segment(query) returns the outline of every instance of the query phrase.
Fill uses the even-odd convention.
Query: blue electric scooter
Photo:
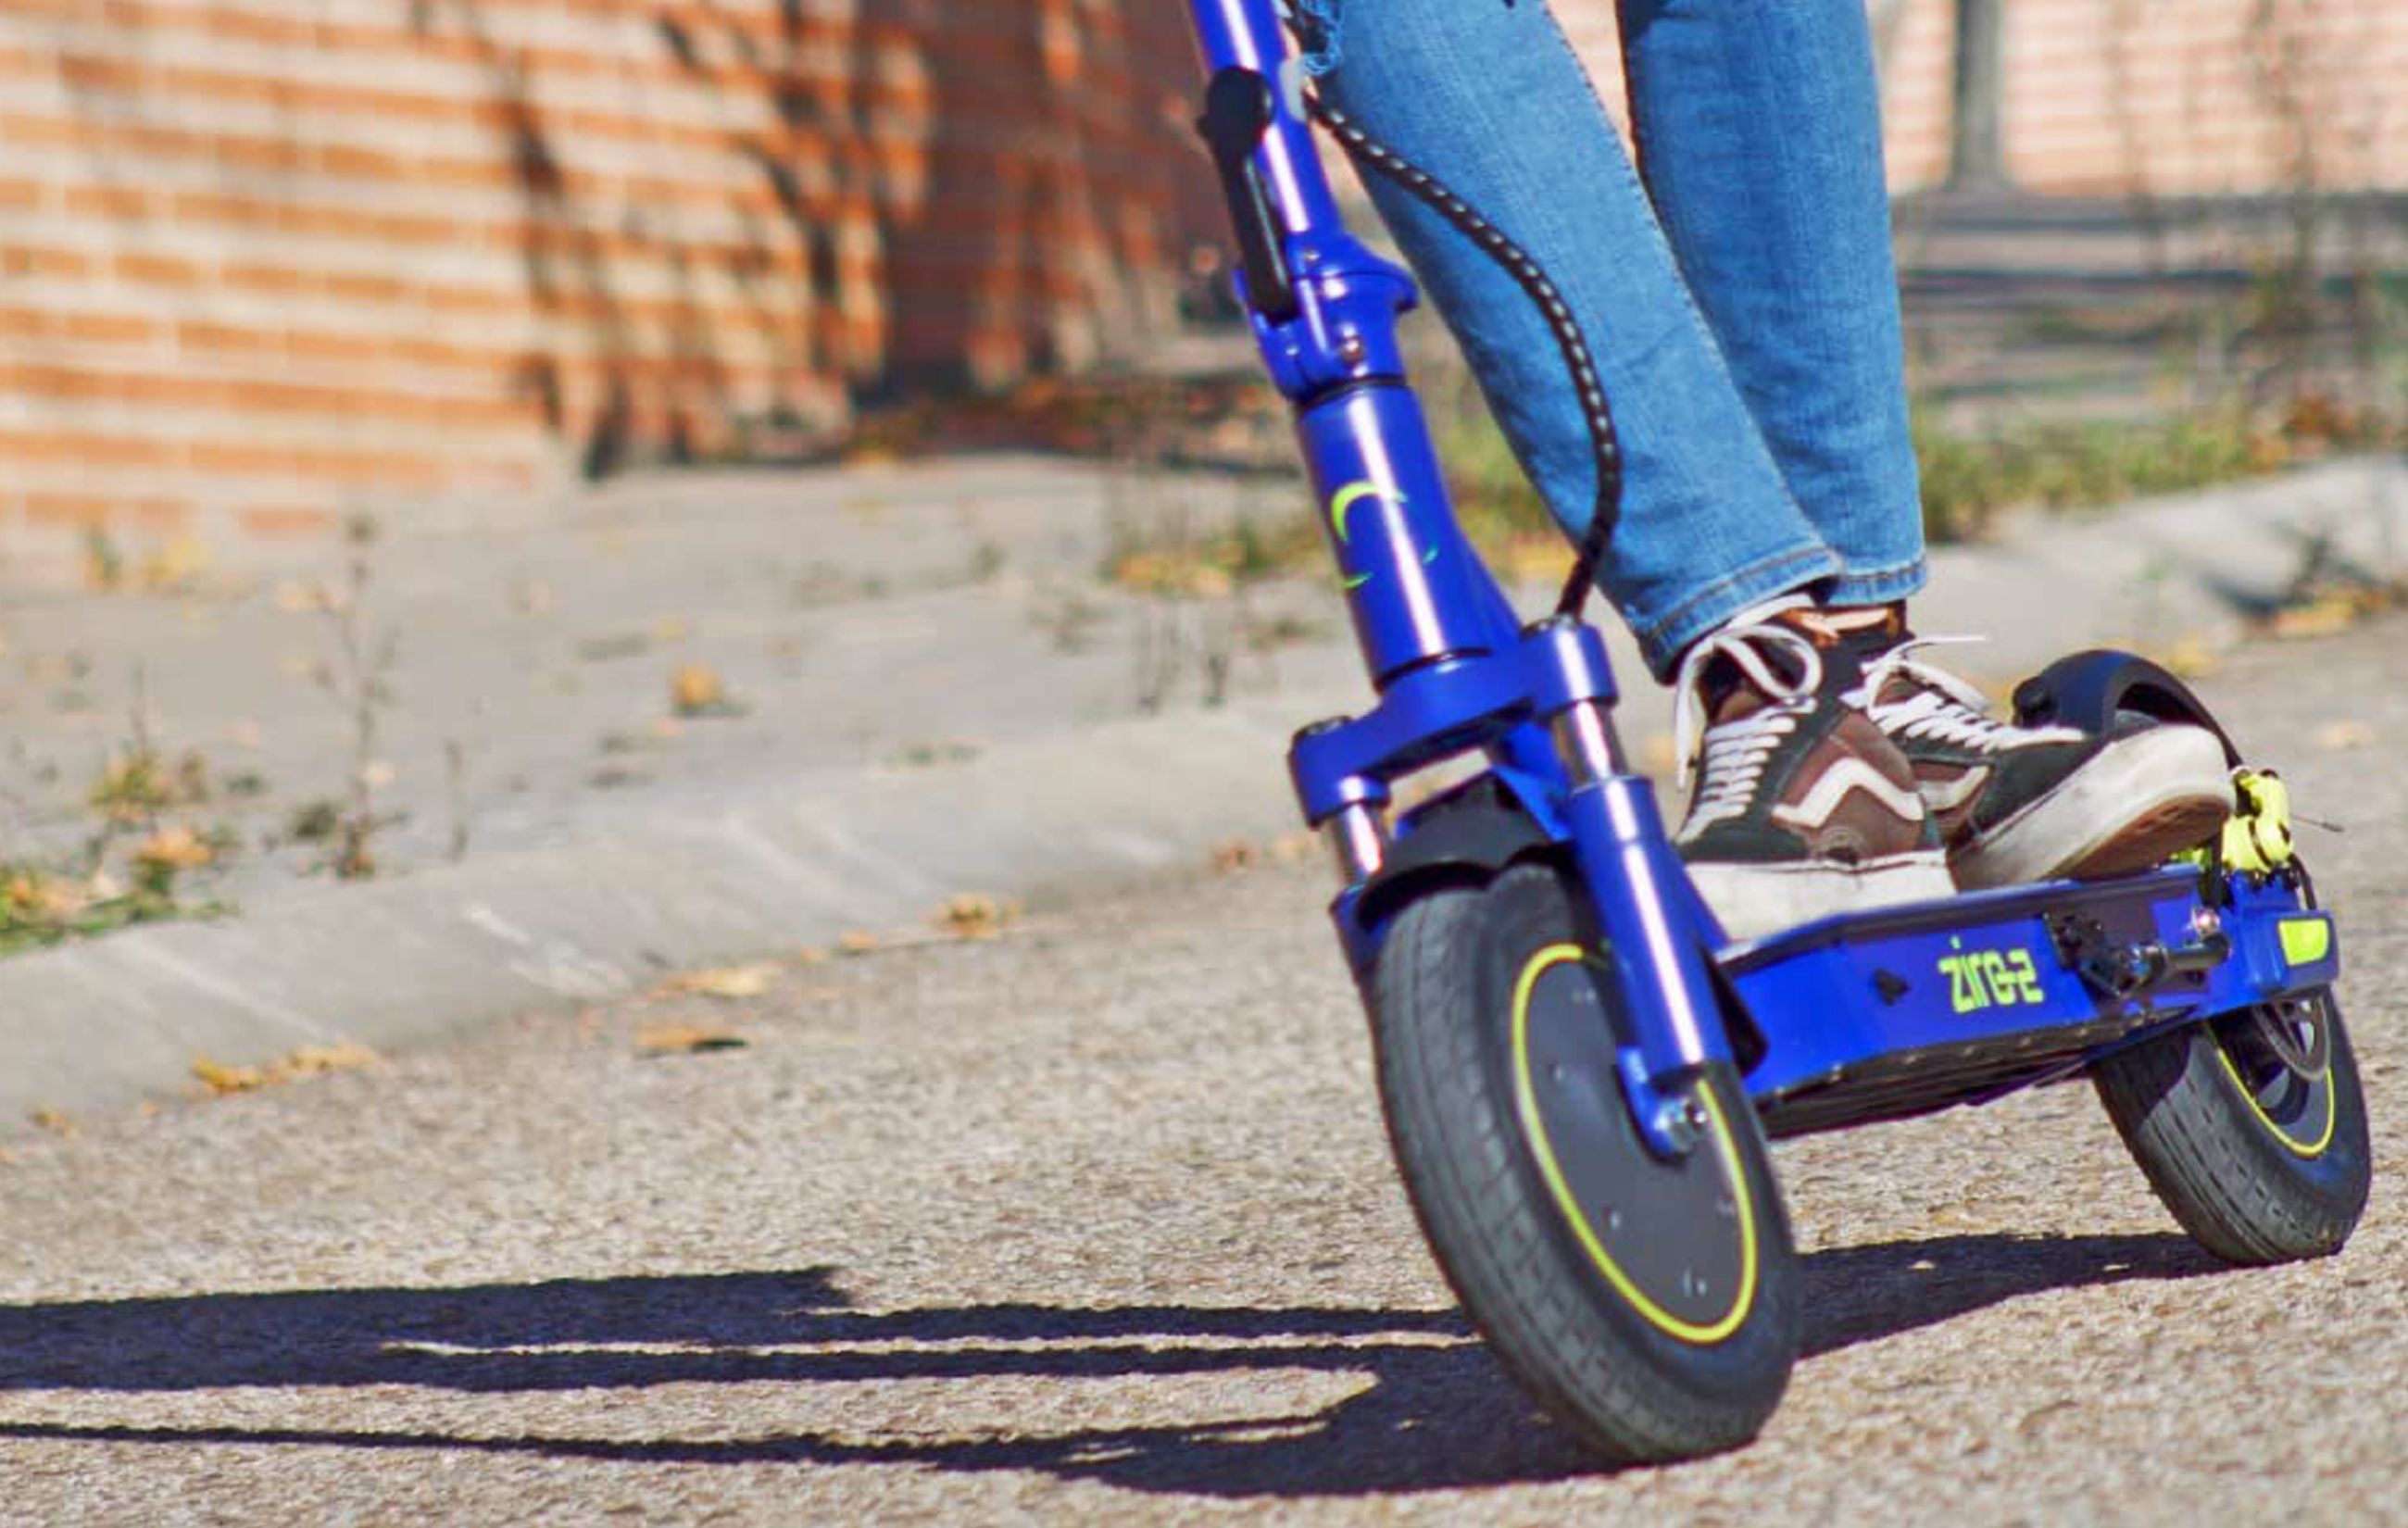
[[[1332,915],[1373,1025],[1383,1100],[1400,1169],[1430,1245],[1470,1317],[1533,1396],[1604,1456],[1629,1461],[1688,1457],[1749,1440],[1776,1407],[1799,1349],[1799,1276],[1766,1139],[1900,1117],[2086,1075],[2164,1204],[2209,1251],[2240,1264],[2316,1257],[2341,1247],[2363,1209],[2372,1166],[2360,1083],[2331,988],[2339,968],[2335,929],[2293,850],[2283,782],[2252,769],[2183,682],[2136,656],[2094,651],[2063,660],[2020,687],[2017,720],[2105,730],[2127,711],[2200,723],[2227,742],[2234,811],[2220,837],[2174,864],[2109,881],[2038,884],[1826,920],[1743,944],[1727,940],[1670,844],[1649,782],[1631,773],[1612,724],[1615,690],[1600,638],[1577,618],[1618,509],[1619,466],[1610,411],[1584,340],[1542,271],[1459,197],[1312,94],[1272,0],[1191,0],[1211,79],[1200,121],[1236,229],[1240,294],[1272,378],[1290,402],[1378,705],[1300,732],[1290,763],[1305,817],[1333,843],[1345,880]],[[1311,134],[1318,119],[1368,173],[1391,178],[1496,258],[1549,319],[1590,421],[1598,464],[1598,509],[1557,611],[1525,624],[1460,530],[1398,346],[1397,318],[1417,301],[1410,277],[1346,233]],[[1416,770],[1475,752],[1487,768],[1407,813],[1391,814],[1391,787]]]

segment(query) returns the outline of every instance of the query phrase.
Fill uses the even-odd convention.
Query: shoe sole
[[[2220,741],[2201,727],[2169,724],[2112,743],[2063,782],[1979,838],[1956,850],[1951,861],[1958,885],[1971,891],[2056,878],[2102,878],[2149,868],[2213,836],[2231,811],[2233,800],[2229,764]]]
[[[1942,853],[1935,850],[1914,852],[1855,865],[1827,860],[1761,865],[1712,861],[1689,865],[1690,878],[1732,941],[1753,940],[1817,919],[1906,903],[1947,898],[1958,890]]]

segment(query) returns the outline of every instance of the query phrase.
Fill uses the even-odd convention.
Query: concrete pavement
[[[0,1521],[1425,1522],[1706,1521],[2196,1524],[2278,1510],[2298,1524],[2397,1521],[2408,1514],[2408,1428],[2395,1378],[2408,1360],[2408,1244],[2394,1178],[2408,1090],[2408,696],[2397,680],[2408,618],[2335,636],[2240,652],[2201,685],[2252,750],[2287,771],[2305,810],[2344,825],[2303,839],[2343,919],[2347,1007],[2372,1095],[2379,1180],[2365,1223],[2337,1260],[2251,1273],[2218,1268],[2174,1232],[2084,1088],[2049,1089],[1981,1109],[1787,1144],[1775,1156],[1805,1258],[1808,1356],[1766,1437],[1745,1452],[1669,1470],[1596,1474],[1522,1403],[1463,1327],[1418,1241],[1381,1139],[1361,1021],[1320,918],[1322,867],[1169,875],[1133,895],[1070,906],[1018,936],[783,968],[759,1000],[671,998],[528,1015],[365,1070],[11,1144],[0,1192]],[[664,1046],[679,1027],[739,1037],[740,1049]]]
[[[356,614],[369,644],[400,634],[368,762],[380,767],[377,881],[343,886],[312,870],[327,854],[284,826],[311,797],[340,796],[358,740],[348,709],[314,678],[340,624],[305,595],[345,583],[339,564],[169,598],[22,601],[9,610],[7,844],[62,845],[92,831],[86,796],[142,687],[161,750],[199,749],[221,783],[248,773],[262,789],[208,804],[246,847],[213,892],[240,905],[231,919],[147,927],[0,964],[0,1137],[43,1108],[79,1114],[183,1088],[195,1053],[237,1065],[342,1038],[388,1048],[538,1005],[638,991],[673,968],[915,927],[955,893],[1054,899],[1294,827],[1279,754],[1296,723],[1365,701],[1338,600],[1313,579],[1274,580],[1235,600],[1163,603],[1096,578],[1112,550],[1171,543],[1199,524],[1280,511],[1282,488],[1193,475],[1132,478],[1077,463],[983,458],[907,468],[683,476],[552,507],[503,507],[381,541]],[[1994,636],[1950,661],[1999,688],[2071,648],[2113,641],[2203,662],[2289,596],[2303,567],[2393,578],[2408,568],[2408,468],[2360,459],[2108,515],[2032,519],[1986,544],[1940,549],[1919,625]],[[1641,754],[1667,763],[1663,704],[1614,634]],[[691,664],[721,677],[738,715],[672,717],[671,678]]]

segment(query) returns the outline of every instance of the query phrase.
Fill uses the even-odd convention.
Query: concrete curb
[[[958,767],[817,775],[742,796],[666,796],[561,848],[493,855],[394,881],[294,896],[260,918],[152,927],[0,963],[0,1136],[19,1131],[33,1109],[101,1110],[182,1087],[194,1055],[254,1064],[302,1045],[349,1039],[392,1049],[544,1004],[600,998],[643,987],[667,969],[834,940],[843,930],[922,923],[947,896],[966,890],[1044,900],[1202,862],[1211,845],[1235,835],[1264,836],[1296,825],[1283,765],[1285,741],[1297,721],[1361,703],[1358,694],[1282,696],[1213,711],[1121,722],[998,748]],[[2079,645],[2229,644],[2252,605],[2278,600],[2315,542],[2384,577],[2408,572],[2408,461],[2359,458],[2256,484],[2142,505],[2094,519],[2031,521],[1992,544],[1942,550],[1917,622],[1932,630],[1987,630],[2000,638],[1969,666],[1985,673],[2022,672]]]
[[[922,926],[949,895],[968,891],[1043,900],[1205,861],[1211,844],[1234,835],[1264,835],[1294,826],[1282,756],[1297,713],[1285,703],[1120,723],[997,749],[960,767],[816,776],[741,798],[665,800],[570,845],[478,859],[395,880],[293,896],[262,917],[153,926],[0,963],[0,1135],[20,1130],[34,1108],[102,1109],[186,1085],[196,1053],[231,1064],[254,1064],[304,1045],[351,1039],[388,1049],[550,1003],[595,999],[640,989],[671,970],[742,954],[833,942],[845,930]]]

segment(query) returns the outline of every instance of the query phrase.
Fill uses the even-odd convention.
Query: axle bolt
[[[1684,1154],[1694,1148],[1703,1134],[1708,1122],[1705,1111],[1694,1097],[1666,1099],[1657,1107],[1655,1120],[1656,1131],[1674,1150]]]

